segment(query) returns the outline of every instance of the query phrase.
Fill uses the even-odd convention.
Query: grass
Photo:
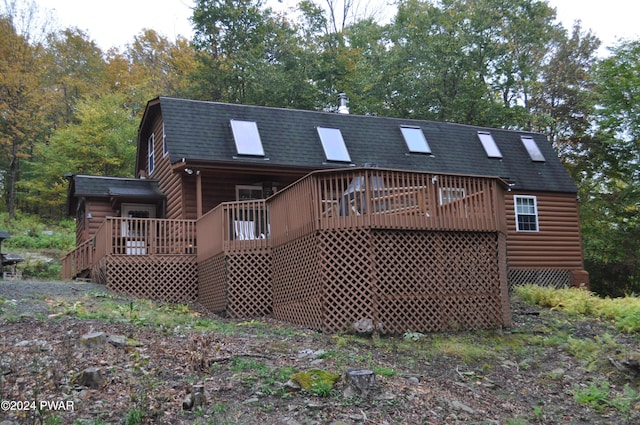
[[[531,303],[554,310],[560,310],[572,315],[584,315],[612,322],[619,331],[627,333],[634,333],[640,331],[640,299],[634,295],[630,295],[620,298],[601,298],[590,292],[579,289],[556,289],[531,285],[516,288],[515,292],[525,300]]]
[[[21,273],[24,279],[60,279],[61,267],[61,258],[75,246],[75,222],[71,220],[64,220],[53,223],[43,223],[41,217],[18,213],[13,220],[9,220],[7,212],[0,212],[0,229],[8,231],[11,237],[2,243],[3,252],[11,252],[25,257],[25,261],[18,264],[17,268]]]
[[[542,307],[543,320],[535,320],[511,331],[491,330],[421,334],[410,332],[394,337],[367,337],[349,334],[335,335],[323,341],[324,352],[317,357],[331,370],[340,371],[346,368],[370,368],[384,382],[397,380],[426,365],[439,367],[444,363],[462,380],[472,387],[503,368],[506,360],[514,371],[536,370],[539,360],[550,349],[572,358],[574,366],[589,373],[590,379],[572,382],[569,390],[574,402],[586,406],[598,413],[613,411],[623,415],[636,415],[640,403],[640,396],[635,386],[624,385],[607,359],[612,354],[626,349],[619,334],[609,326],[607,331],[589,332],[598,321],[610,323],[620,330],[631,333],[638,327],[640,304],[637,298],[630,296],[618,299],[599,298],[586,291],[569,289],[559,290],[528,286],[516,289],[514,297]],[[282,328],[256,319],[245,321],[217,320],[199,313],[189,304],[157,302],[141,299],[134,300],[121,296],[96,291],[86,293],[74,300],[47,300],[59,316],[68,315],[83,319],[95,319],[157,329],[167,334],[211,336],[212,344],[187,344],[186,349],[192,351],[199,366],[192,369],[194,374],[229,372],[245,387],[262,394],[280,397],[296,397],[283,389],[282,384],[305,368],[275,360],[280,352],[292,354],[288,337],[316,338],[314,333],[283,325]],[[264,358],[235,353],[226,360],[212,364],[207,361],[215,355],[216,346],[228,336],[247,336],[270,339]],[[540,374],[540,386],[560,385],[566,374],[563,367]],[[510,418],[511,423],[539,423],[551,411],[536,405],[525,418]],[[331,385],[321,382],[308,388],[306,394],[320,397],[337,396]],[[133,406],[125,419],[127,423],[139,423],[139,414],[148,414],[143,406]],[[147,370],[144,359],[132,358],[129,363]],[[10,309],[10,302],[0,299],[0,313]]]

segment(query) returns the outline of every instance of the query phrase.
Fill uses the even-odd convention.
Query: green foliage
[[[312,369],[312,370],[296,373],[291,376],[292,381],[296,382],[303,389],[317,396],[325,397],[332,394],[334,384],[338,381],[340,375],[329,371],[317,369]]]
[[[397,375],[397,371],[395,369],[383,366],[374,366],[373,370],[375,374],[382,376],[390,377],[393,376]]]
[[[637,332],[640,328],[640,298],[630,295],[620,298],[601,298],[590,292],[579,289],[556,289],[530,285],[515,288],[516,293],[530,303],[561,310],[574,315],[590,315],[602,319],[612,321],[619,330],[629,333]]]
[[[125,419],[125,425],[141,425],[143,422],[144,416],[142,412],[136,409],[134,409],[129,411]]]
[[[583,404],[590,406],[596,413],[601,413],[610,408],[614,408],[624,413],[628,413],[633,405],[640,400],[640,393],[633,389],[627,384],[624,388],[623,394],[619,395],[613,395],[611,390],[610,385],[606,380],[600,383],[593,383],[585,387],[579,387],[574,390],[574,397],[577,402]]]

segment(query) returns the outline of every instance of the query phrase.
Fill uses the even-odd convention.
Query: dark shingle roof
[[[485,128],[451,123],[357,115],[352,115],[200,101],[162,97],[158,99],[164,125],[167,146],[172,163],[187,160],[218,162],[256,162],[255,158],[238,157],[229,123],[231,119],[253,121],[257,124],[267,160],[259,159],[266,166],[291,166],[317,169],[346,165],[327,163],[316,129],[320,126],[340,129],[354,165],[375,164],[379,167],[447,173],[502,177],[514,184],[514,189],[555,192],[576,193],[576,187],[545,136],[537,133]],[[400,131],[401,125],[416,126],[422,129],[434,155],[410,154]],[[503,155],[502,159],[488,158],[477,136],[478,131],[490,131]],[[533,162],[521,141],[521,134],[533,137],[545,157],[545,162]]]
[[[69,215],[74,215],[80,198],[90,198],[94,197],[107,198],[146,199],[152,200],[166,197],[161,191],[156,180],[93,176],[85,175],[72,175],[70,179],[67,202],[68,212]]]
[[[110,177],[105,177],[82,175],[73,175],[74,183],[74,195],[78,197],[80,196],[89,197],[126,197],[136,197],[159,198],[164,196],[160,190],[157,181],[153,180]]]

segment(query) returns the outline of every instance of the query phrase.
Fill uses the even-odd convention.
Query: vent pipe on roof
[[[348,101],[348,99],[345,93],[341,92],[338,96],[339,96],[340,105],[338,108],[338,113],[341,114],[349,114],[349,109],[347,105]]]

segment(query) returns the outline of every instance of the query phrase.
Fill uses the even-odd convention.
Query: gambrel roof
[[[137,167],[145,163],[146,143],[154,119],[160,114],[163,124],[166,149],[172,164],[196,161],[209,164],[249,164],[267,167],[293,167],[316,169],[374,164],[384,168],[482,176],[500,177],[511,183],[514,189],[547,192],[574,193],[578,190],[544,134],[488,128],[443,122],[345,114],[189,100],[165,97],[159,97],[149,102],[139,129]],[[231,125],[232,120],[256,123],[265,155],[243,155],[238,153]],[[317,127],[340,129],[350,161],[328,161],[318,133]],[[402,127],[421,128],[432,154],[410,152],[401,130]],[[503,158],[489,157],[480,140],[478,132],[491,134]],[[521,140],[523,136],[535,142],[543,158],[534,160]]]

